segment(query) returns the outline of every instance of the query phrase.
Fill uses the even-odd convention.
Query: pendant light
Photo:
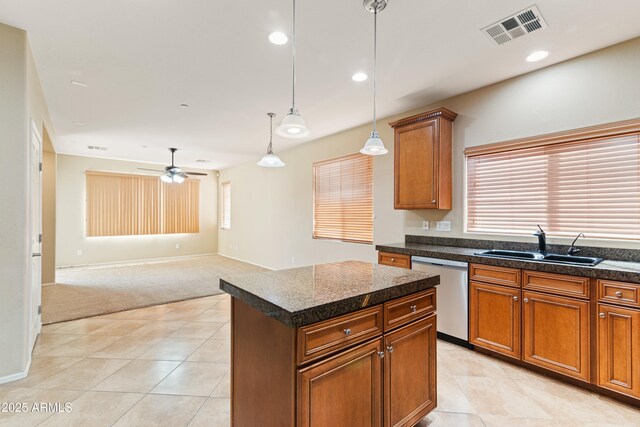
[[[293,16],[292,39],[292,68],[293,72],[292,85],[292,106],[276,131],[277,134],[283,137],[290,138],[302,138],[308,136],[310,132],[306,126],[305,122],[295,105],[296,70],[296,0],[293,0]]]
[[[387,0],[364,0],[364,9],[374,14],[374,35],[373,72],[373,129],[369,138],[360,152],[367,155],[383,155],[388,153],[388,151],[384,146],[383,142],[379,136],[376,126],[376,72],[377,50],[377,13],[383,11],[387,5]]]
[[[266,113],[270,118],[270,139],[269,144],[267,149],[267,153],[257,164],[258,166],[265,167],[282,167],[286,165],[278,156],[274,154],[272,149],[273,129],[273,117],[276,115],[273,113]]]

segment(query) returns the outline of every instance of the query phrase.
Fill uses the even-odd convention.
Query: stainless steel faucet
[[[541,225],[537,225],[539,230],[539,231],[533,233],[533,235],[538,237],[539,245],[539,251],[542,255],[547,253],[546,248],[546,235],[544,231],[540,226]]]
[[[577,240],[581,237],[585,237],[586,236],[582,233],[579,233],[575,239],[573,241],[570,247],[567,252],[568,255],[574,255],[580,252],[580,249],[575,247],[575,244]]]

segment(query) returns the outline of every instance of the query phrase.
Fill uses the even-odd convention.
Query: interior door
[[[30,204],[31,254],[30,294],[29,298],[30,302],[29,326],[31,347],[32,349],[40,329],[41,323],[40,319],[42,260],[41,256],[42,224],[41,211],[42,189],[42,173],[41,169],[42,155],[42,140],[39,132],[34,122],[31,120],[30,133],[30,153],[31,197]]]

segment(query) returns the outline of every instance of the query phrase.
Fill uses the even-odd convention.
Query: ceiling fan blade
[[[201,176],[207,176],[209,175],[205,173],[191,172],[184,172],[188,175]]]
[[[161,170],[151,169],[142,168],[138,168],[136,169],[148,171],[158,172],[162,173],[166,171]]]

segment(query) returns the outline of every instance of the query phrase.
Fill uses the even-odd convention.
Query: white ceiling
[[[275,46],[266,37],[276,29],[290,34],[291,0],[106,0],[0,0],[0,22],[27,30],[57,137],[57,152],[158,163],[167,163],[169,146],[178,146],[177,165],[202,167],[195,159],[211,160],[205,168],[216,169],[260,158],[268,143],[268,111],[274,111],[281,120],[290,105],[290,45]],[[479,29],[534,4],[534,0],[389,0],[389,6],[379,17],[379,115],[388,116],[639,36],[640,1],[634,0],[537,0],[537,5],[550,27],[501,46],[494,46]],[[311,140],[369,122],[371,114],[371,80],[355,84],[350,76],[358,70],[371,74],[372,16],[363,10],[361,0],[298,1],[298,106],[312,132]],[[523,58],[538,48],[551,51],[548,59],[528,64]],[[276,151],[301,143],[274,137]],[[97,153],[86,149],[88,145],[105,146],[109,150]],[[86,88],[70,85],[71,79],[88,83]],[[179,108],[180,103],[190,104],[190,108]]]

